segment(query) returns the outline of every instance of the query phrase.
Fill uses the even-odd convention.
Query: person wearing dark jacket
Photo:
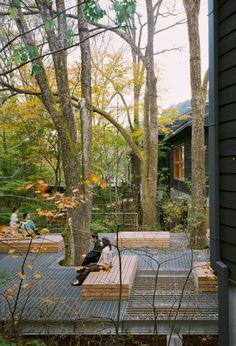
[[[80,270],[77,270],[78,274],[75,281],[72,284],[72,286],[81,286],[84,281],[89,274],[91,272],[95,272],[103,270],[108,271],[112,266],[112,253],[110,240],[106,237],[103,237],[102,240],[103,247],[100,258],[97,264],[92,263],[86,266],[81,266]]]
[[[90,236],[90,240],[94,245],[93,249],[86,254],[80,256],[83,258],[82,266],[86,266],[89,264],[93,263],[97,263],[100,257],[102,251],[102,247],[103,245],[101,240],[99,239],[97,234],[91,234]]]

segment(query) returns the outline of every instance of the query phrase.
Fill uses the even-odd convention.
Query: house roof
[[[164,141],[166,141],[178,134],[182,132],[185,129],[192,126],[192,118],[191,118],[187,120],[177,120],[172,127],[176,128],[168,135],[164,138]],[[204,126],[207,127],[208,127],[208,116],[209,112],[208,110],[208,106],[207,104],[205,111],[204,122]],[[192,113],[183,113],[185,114],[181,114],[181,116],[187,114],[185,115],[190,115],[188,116],[192,117]]]

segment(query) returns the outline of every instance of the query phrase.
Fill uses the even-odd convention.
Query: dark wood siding
[[[176,146],[183,145],[184,147],[184,180],[190,181],[191,179],[191,127],[188,127],[188,128],[181,132],[180,134],[173,137],[170,142],[171,144],[171,149]],[[190,192],[189,186],[183,181],[174,179],[174,167],[173,150],[170,150],[170,187],[175,189],[186,193],[189,194]]]
[[[220,250],[221,258],[229,267],[229,275],[232,280],[236,281],[236,1],[219,1],[218,6],[218,90],[219,99],[218,102],[219,106],[218,110],[219,114],[219,190],[220,210]]]
[[[187,183],[180,180],[174,180],[173,164],[174,160],[173,159],[173,150],[170,150],[170,187],[183,192],[190,194],[191,192],[191,188],[190,184],[188,184],[191,180],[191,125],[182,131],[178,134],[172,137],[168,142],[172,147],[180,145],[184,145],[184,180],[187,180]],[[208,150],[206,149],[205,161],[206,173],[206,194],[208,194]],[[205,127],[205,143],[207,149],[208,141],[208,129],[209,128]]]

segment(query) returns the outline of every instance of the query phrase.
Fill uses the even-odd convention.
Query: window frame
[[[185,159],[185,155],[184,144],[180,144],[178,145],[173,147],[173,179],[175,180],[184,181],[185,177],[185,167],[184,163]]]

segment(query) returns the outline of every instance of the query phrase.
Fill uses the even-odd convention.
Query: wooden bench
[[[62,236],[59,234],[44,234],[46,235],[42,235],[39,237],[33,238],[30,249],[30,252],[42,251],[43,252],[58,252],[64,248],[64,242]],[[0,243],[0,252],[8,252],[11,250],[15,250],[15,252],[27,252],[29,247],[30,239],[31,238],[20,238],[16,240],[12,240],[8,238],[7,237],[5,241],[3,237]]]
[[[205,292],[217,292],[218,288],[216,275],[214,275],[213,271],[208,262],[194,262],[193,267],[194,267],[192,271],[195,286],[198,292],[204,293]]]
[[[154,231],[144,231],[140,232],[119,232],[118,235],[118,246],[122,248],[169,248],[170,246],[170,233],[168,232]]]
[[[121,285],[120,282],[120,274],[119,257],[114,255],[113,260],[112,268],[107,272],[103,271],[97,272],[91,272],[85,280],[81,287],[82,289],[82,298],[85,300],[126,300],[129,298],[130,294],[133,284],[137,268],[137,256],[130,256],[126,255],[121,257],[121,268],[122,266],[121,274]]]

